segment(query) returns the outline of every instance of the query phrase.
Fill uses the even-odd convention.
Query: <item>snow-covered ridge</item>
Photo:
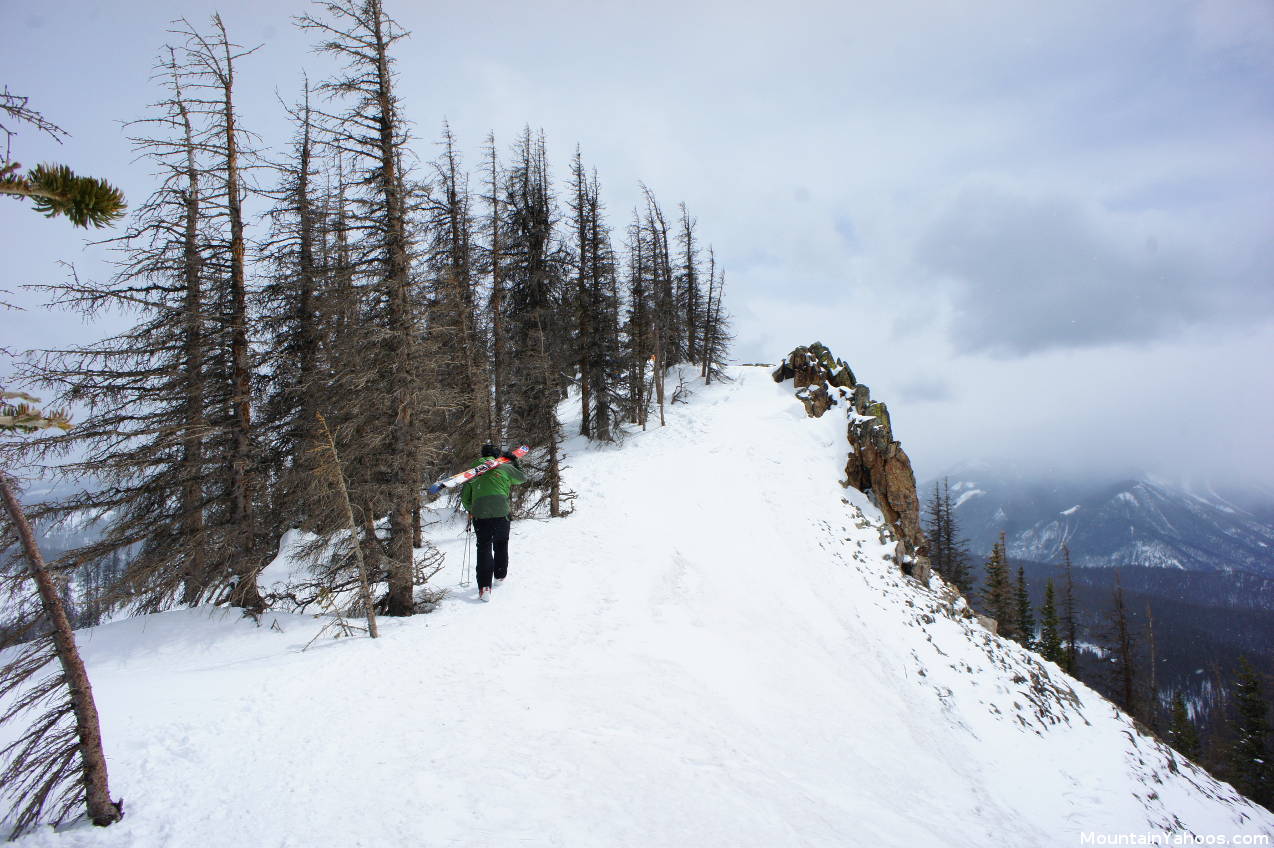
[[[765,368],[742,368],[732,384],[700,388],[688,403],[669,408],[669,426],[632,434],[622,447],[591,448],[578,439],[567,443],[566,481],[579,495],[572,517],[515,524],[509,580],[485,606],[461,582],[466,541],[462,522],[439,501],[426,528],[449,559],[436,581],[452,593],[429,617],[382,621],[382,639],[324,639],[301,651],[324,622],[307,616],[268,614],[258,627],[221,610],[186,610],[116,622],[80,634],[100,706],[113,787],[127,802],[128,817],[112,829],[36,833],[18,844],[72,846],[617,846],[1076,845],[1084,833],[1274,834],[1274,818],[1143,735],[1106,701],[1037,657],[987,632],[965,615],[964,601],[934,576],[928,589],[900,573],[879,513],[861,493],[837,484],[845,461],[845,418],[810,419],[788,385],[776,385]]]

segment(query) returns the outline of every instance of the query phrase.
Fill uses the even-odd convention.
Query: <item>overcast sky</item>
[[[449,120],[471,163],[490,129],[505,149],[524,124],[543,128],[562,175],[577,142],[599,173],[615,229],[622,229],[644,180],[670,211],[685,200],[726,268],[740,361],[775,361],[799,342],[824,341],[892,408],[896,432],[925,478],[970,458],[1018,463],[1033,471],[1198,473],[1262,483],[1274,482],[1274,379],[1274,4],[1268,0],[1125,0],[1119,3],[923,2],[519,2],[433,3],[385,0],[388,11],[414,34],[399,50],[400,89],[422,159],[432,158],[442,120]],[[199,25],[220,9],[233,38],[264,47],[238,67],[243,123],[276,147],[289,135],[274,93],[293,100],[304,68],[320,79],[330,68],[289,20],[307,8],[304,0],[1,2],[0,80],[73,134],[61,147],[28,132],[14,141],[18,161],[58,160],[116,181],[135,204],[154,188],[144,165],[134,162],[120,121],[142,117],[159,92],[147,79],[171,18],[184,16]],[[14,201],[0,203],[4,257],[0,289],[59,277],[58,259],[75,261],[82,274],[102,273],[102,255],[64,222],[46,222]],[[36,311],[3,314],[5,344],[21,348],[90,337],[72,318]]]

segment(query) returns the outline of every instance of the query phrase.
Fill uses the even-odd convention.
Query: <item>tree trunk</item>
[[[711,383],[711,361],[714,342],[713,335],[712,319],[716,277],[715,266],[715,256],[710,245],[709,250],[709,287],[705,312],[703,333],[704,337],[703,352],[703,358],[701,374],[705,379],[705,385]]]
[[[415,333],[411,307],[405,200],[394,137],[397,120],[395,113],[386,41],[383,29],[384,19],[380,0],[371,0],[368,5],[375,44],[376,93],[379,115],[380,186],[386,205],[386,229],[389,279],[390,325],[395,354],[391,391],[396,407],[393,425],[390,495],[390,550],[388,614],[398,616],[412,615],[414,609],[412,522],[411,512],[419,493],[413,483],[418,475],[412,435],[414,421],[411,384]]]
[[[53,580],[48,572],[31,527],[14,492],[6,472],[0,470],[0,489],[6,508],[17,531],[46,615],[54,629],[53,638],[58,658],[67,682],[72,707],[75,717],[88,815],[95,825],[107,826],[121,819],[123,815],[122,802],[113,802],[110,797],[106,760],[103,752],[99,718],[86,669],[77,650],[71,626]]]
[[[202,280],[202,263],[198,241],[201,200],[193,131],[178,77],[174,73],[174,83],[177,93],[176,102],[183,125],[186,152],[187,182],[183,236],[183,279],[185,290],[183,302],[183,363],[186,385],[183,417],[185,426],[182,454],[181,520],[183,533],[190,539],[202,537],[205,526],[203,480],[204,474],[204,441],[207,425],[205,416],[203,315]],[[187,605],[197,604],[207,588],[209,577],[203,544],[194,544],[185,563],[182,600]]]
[[[251,442],[251,368],[247,329],[246,279],[246,246],[243,221],[236,120],[233,104],[233,57],[221,18],[218,14],[213,18],[220,34],[225,56],[225,77],[222,85],[226,164],[226,200],[230,229],[231,277],[230,327],[231,331],[232,431],[231,486],[232,520],[240,537],[233,570],[238,579],[231,597],[232,604],[251,611],[262,611],[265,605],[256,584],[257,566],[255,560],[258,544],[254,523]]]
[[[574,164],[576,231],[578,256],[576,298],[576,308],[578,324],[578,336],[577,341],[579,356],[577,364],[579,371],[581,411],[580,436],[591,437],[590,416],[591,369],[590,360],[592,344],[590,329],[590,303],[588,293],[589,242],[588,213],[588,201],[581,157],[577,148]],[[593,263],[597,261],[595,243],[593,248]]]
[[[331,468],[330,475],[336,484],[339,491],[360,579],[360,596],[365,610],[370,638],[378,638],[378,631],[368,576],[361,543],[348,492],[348,488],[333,436],[323,416],[316,412],[331,458]]]
[[[506,343],[503,316],[503,300],[504,284],[501,256],[502,249],[500,227],[499,174],[496,156],[494,136],[490,136],[491,233],[491,252],[492,288],[489,302],[492,325],[492,380],[493,416],[490,440],[492,444],[503,444],[505,407],[504,388],[505,349]]]

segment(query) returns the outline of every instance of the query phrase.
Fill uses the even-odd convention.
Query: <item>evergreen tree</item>
[[[1041,655],[1047,660],[1058,663],[1062,662],[1064,655],[1059,630],[1059,622],[1055,602],[1055,590],[1053,581],[1050,577],[1046,584],[1044,600],[1041,610],[1041,637],[1037,647]]]
[[[1074,599],[1072,565],[1068,546],[1064,543],[1062,547],[1064,564],[1065,584],[1062,608],[1061,633],[1064,640],[1062,657],[1060,661],[1063,669],[1073,676],[1078,674],[1077,627]]]
[[[985,565],[985,580],[982,597],[985,608],[997,621],[999,635],[1017,639],[1017,629],[1015,616],[1016,602],[1005,556],[1005,535],[1001,533],[1000,540],[995,543],[992,552]]]
[[[1168,740],[1176,750],[1188,758],[1195,760],[1199,758],[1200,749],[1198,733],[1194,723],[1190,716],[1181,691],[1175,691],[1171,703],[1171,722],[1168,734]]]
[[[973,592],[974,585],[970,561],[972,557],[967,547],[967,543],[960,535],[960,526],[950,502],[949,493],[944,506],[945,518],[946,545],[948,550],[948,568],[951,575],[950,579],[964,594],[969,595]]]
[[[1109,636],[1112,646],[1112,667],[1115,678],[1116,701],[1123,710],[1131,715],[1138,715],[1137,703],[1135,695],[1136,671],[1135,645],[1119,573],[1116,569],[1110,617]]]
[[[1267,715],[1268,706],[1263,693],[1260,679],[1245,657],[1240,657],[1232,691],[1235,705],[1235,718],[1233,722],[1234,739],[1229,754],[1230,780],[1238,790],[1254,801],[1268,807],[1274,806],[1274,763],[1271,759],[1269,747],[1270,727]]]
[[[969,566],[969,554],[965,544],[959,537],[959,525],[951,499],[948,481],[944,477],[941,486],[935,481],[933,496],[926,505],[926,516],[931,564],[938,573],[965,594],[970,594],[973,589]]]
[[[935,481],[932,495],[924,507],[925,532],[928,540],[929,558],[933,570],[949,581],[949,551],[945,544],[945,514],[943,500],[943,491],[939,483]]]
[[[1160,727],[1159,721],[1160,705],[1157,676],[1157,646],[1155,637],[1153,612],[1151,605],[1147,600],[1146,607],[1146,633],[1148,680],[1145,690],[1144,720],[1153,731],[1158,732]]]
[[[1017,641],[1028,649],[1035,650],[1037,646],[1035,639],[1035,621],[1030,601],[1028,588],[1024,573],[1024,567],[1019,564],[1015,589],[1015,615],[1018,633]]]

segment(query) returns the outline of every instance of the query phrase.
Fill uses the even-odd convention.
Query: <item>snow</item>
[[[979,495],[986,494],[985,491],[975,488],[962,492],[953,507],[958,509],[964,503],[974,497]]]
[[[1081,507],[1080,505],[1076,505],[1068,509],[1064,510],[1059,514],[1070,516],[1077,512]]]
[[[449,558],[435,582],[452,593],[431,616],[381,621],[382,639],[324,638],[301,650],[325,622],[308,616],[270,614],[257,626],[225,610],[193,609],[119,621],[80,634],[102,717],[113,791],[128,804],[125,821],[104,831],[84,826],[27,836],[20,846],[896,846],[1073,845],[1086,833],[1115,834],[1180,826],[1199,834],[1274,834],[1274,817],[1167,753],[1099,696],[1038,658],[978,627],[936,577],[926,590],[888,560],[878,512],[861,493],[837,484],[847,447],[840,407],[816,421],[763,369],[740,368],[735,383],[699,388],[690,403],[669,408],[668,426],[633,434],[622,447],[588,448],[577,438],[567,444],[566,479],[579,496],[568,519],[515,522],[509,579],[487,606],[461,581],[464,524],[437,501],[429,533]]]

